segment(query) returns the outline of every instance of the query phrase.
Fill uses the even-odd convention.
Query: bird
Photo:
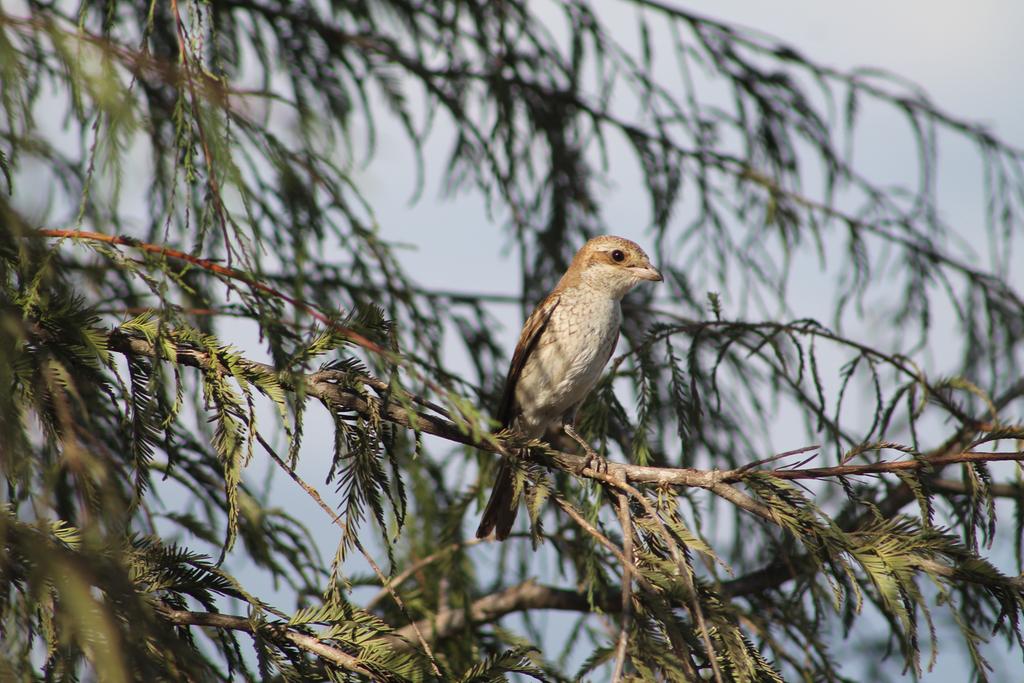
[[[606,235],[592,238],[577,252],[567,270],[555,287],[537,306],[524,324],[510,364],[496,418],[501,427],[526,440],[540,438],[550,431],[560,429],[584,448],[589,458],[597,455],[574,428],[577,411],[600,377],[617,344],[622,319],[620,302],[629,291],[644,281],[662,281],[662,276],[639,245],[622,237]],[[486,538],[493,532],[498,540],[507,539],[517,515],[519,498],[515,488],[514,465],[503,456],[493,488],[476,533],[477,538]]]

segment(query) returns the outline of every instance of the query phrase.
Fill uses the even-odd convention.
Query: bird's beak
[[[630,268],[634,276],[644,280],[653,281],[662,281],[663,278],[660,272],[652,266],[649,265],[644,267],[636,267]]]

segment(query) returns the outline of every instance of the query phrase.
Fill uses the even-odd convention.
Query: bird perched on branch
[[[497,417],[501,425],[525,439],[540,438],[551,429],[561,429],[581,445],[590,457],[596,454],[573,427],[578,409],[598,380],[617,343],[621,321],[620,303],[625,294],[642,281],[661,281],[662,277],[641,248],[630,240],[613,236],[601,236],[590,240],[577,252],[568,269],[552,292],[537,306],[524,325],[509,368]],[[513,465],[504,459],[476,534],[481,539],[494,531],[498,540],[507,539],[517,514],[518,504]]]

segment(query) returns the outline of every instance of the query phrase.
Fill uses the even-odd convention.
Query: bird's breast
[[[606,298],[576,297],[569,296],[562,299],[552,315],[542,336],[525,365],[516,387],[516,401],[520,415],[520,428],[530,436],[541,436],[546,428],[583,400],[599,379],[616,342],[621,321],[621,314],[618,301]]]

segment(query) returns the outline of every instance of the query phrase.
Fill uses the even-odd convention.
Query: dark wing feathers
[[[551,292],[536,308],[525,323],[515,350],[505,382],[503,393],[497,416],[499,423],[504,427],[510,427],[516,413],[515,398],[516,386],[528,359],[533,351],[537,346],[550,320],[552,314],[557,307],[561,296],[556,292]]]
[[[525,322],[509,368],[497,417],[502,427],[510,427],[516,415],[515,395],[516,385],[531,354],[538,346],[542,336],[559,301],[558,293],[553,292],[541,302]],[[515,488],[515,476],[512,463],[502,457],[496,480],[476,533],[477,538],[483,538],[494,532],[499,541],[508,537],[516,519],[519,503]]]

